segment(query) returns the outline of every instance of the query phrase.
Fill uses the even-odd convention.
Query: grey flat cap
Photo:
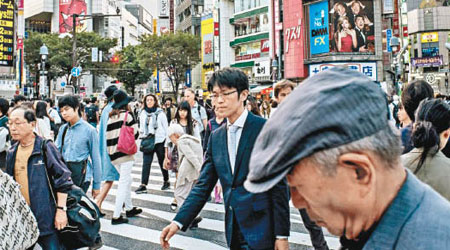
[[[322,150],[336,147],[350,143],[374,134],[388,126],[386,97],[381,88],[364,75],[356,71],[337,67],[325,71],[307,79],[288,96],[265,125],[257,139],[252,152],[249,167],[249,173],[244,185],[247,190],[254,193],[264,192],[282,180],[295,165],[302,159]]]

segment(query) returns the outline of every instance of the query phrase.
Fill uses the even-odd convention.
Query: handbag
[[[39,232],[37,222],[30,208],[23,197],[20,191],[19,186],[8,174],[4,173],[0,170],[0,245],[0,249],[27,249],[34,245],[39,236]]]
[[[137,147],[134,135],[134,129],[135,128],[126,126],[128,112],[126,112],[124,120],[122,126],[120,130],[119,138],[117,146],[117,150],[128,155],[131,155],[136,153],[137,151]]]
[[[67,249],[75,249],[93,246],[100,230],[100,211],[95,202],[88,198],[81,188],[74,185],[73,184],[67,194],[67,203],[66,201],[68,224],[59,233],[59,238]],[[51,195],[55,204],[57,204],[53,188],[52,181],[48,174],[46,166],[44,168]],[[41,147],[41,153],[45,163],[47,162],[46,147],[48,140],[43,140]]]
[[[155,145],[155,134],[148,134],[146,137],[141,140],[140,149],[141,152],[146,153],[150,153],[154,151]],[[159,113],[155,113],[155,120],[156,118],[154,130],[156,131],[157,127],[157,118]],[[146,127],[147,125],[148,127],[148,120],[150,119],[147,119]],[[146,117],[149,118],[149,117],[150,116]]]
[[[170,163],[166,165],[168,171],[169,170],[170,170],[174,172],[178,172],[178,153],[177,146],[174,146],[172,150],[169,149],[168,152],[168,159]]]

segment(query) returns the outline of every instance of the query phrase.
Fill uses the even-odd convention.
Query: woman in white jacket
[[[160,190],[165,190],[170,187],[168,171],[163,168],[163,164],[165,155],[165,149],[164,147],[167,136],[168,121],[166,115],[160,107],[156,96],[152,94],[148,94],[143,98],[144,107],[139,116],[140,130],[141,140],[151,134],[155,135],[155,145],[154,150],[149,153],[143,153],[143,168],[140,188],[135,191],[138,194],[143,193],[147,193],[146,187],[148,184],[154,153],[156,153],[162,174],[163,174],[164,182]]]
[[[54,140],[53,132],[51,130],[50,120],[48,116],[47,109],[47,105],[44,101],[39,101],[36,103],[35,110],[37,121],[35,130],[36,134],[48,140]]]

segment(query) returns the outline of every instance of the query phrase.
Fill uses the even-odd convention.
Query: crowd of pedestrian
[[[133,98],[113,84],[104,90],[106,100],[102,106],[96,97],[81,99],[70,94],[59,98],[56,105],[52,99],[31,101],[16,95],[11,106],[7,100],[0,98],[0,190],[3,195],[6,186],[10,186],[12,201],[23,206],[14,211],[29,230],[29,237],[0,224],[0,228],[10,235],[15,233],[21,247],[14,249],[32,249],[37,242],[43,249],[72,249],[59,233],[69,224],[68,200],[75,185],[95,201],[98,216],[106,216],[101,207],[115,181],[118,185],[111,225],[127,224],[130,218],[141,214],[143,210],[133,204],[132,193],[146,194],[155,153],[162,176],[161,190],[174,189],[174,196],[169,208],[177,213],[172,222],[162,230],[160,238],[162,248],[168,248],[170,239],[180,230],[196,229],[202,220],[199,214],[207,201],[224,204],[225,210],[225,236],[229,249],[288,249],[291,224],[289,199],[298,210],[315,249],[329,249],[321,227],[340,237],[342,249],[450,249],[450,142],[450,106],[447,101],[436,97],[430,85],[423,81],[411,81],[402,91],[401,97],[394,96],[390,102],[378,86],[359,73],[340,68],[330,69],[306,80],[299,85],[286,79],[275,84],[273,100],[258,101],[250,95],[248,78],[241,70],[226,68],[214,72],[207,84],[211,99],[204,101],[191,89],[185,89],[182,100],[176,105],[171,98],[148,94],[141,101],[133,102]],[[132,191],[132,170],[138,157],[142,157],[141,185]],[[97,249],[104,245],[99,231],[88,248]],[[172,188],[169,181],[170,174],[177,179]]]

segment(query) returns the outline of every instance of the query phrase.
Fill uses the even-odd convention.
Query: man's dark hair
[[[91,103],[91,99],[89,98],[85,98],[84,97],[83,102],[87,104]]]
[[[52,99],[50,98],[46,98],[45,101],[46,102],[51,106],[49,107],[53,107],[54,103]]]
[[[61,97],[59,100],[58,105],[60,109],[64,107],[65,106],[69,106],[73,108],[74,110],[80,107],[80,102],[77,96],[73,95],[68,95]]]
[[[231,68],[224,68],[214,72],[212,76],[208,82],[208,89],[211,93],[214,86],[218,85],[220,87],[236,88],[239,96],[242,91],[249,89],[249,84],[247,75],[239,69]]]
[[[164,102],[169,101],[172,103],[173,102],[171,97],[166,97],[164,100]]]
[[[0,110],[2,114],[3,115],[7,115],[8,113],[9,108],[9,104],[7,100],[3,98],[0,98]]]
[[[17,110],[23,110],[24,112],[24,117],[27,121],[29,123],[35,121],[36,121],[36,116],[34,110],[25,105],[21,105],[13,108],[12,112],[16,111]]]
[[[94,105],[97,100],[97,97],[92,97],[91,99],[91,103],[94,103]]]
[[[364,16],[363,16],[359,14],[357,15],[356,15],[354,19],[355,23],[356,23],[357,18],[362,18],[364,21]]]
[[[405,110],[409,117],[414,123],[415,119],[415,112],[419,105],[421,101],[425,99],[434,97],[434,92],[432,88],[428,83],[423,80],[414,80],[408,84],[402,93],[401,100]]]
[[[16,95],[13,100],[14,100],[14,103],[22,102],[27,101],[27,98],[25,96],[21,95]]]

